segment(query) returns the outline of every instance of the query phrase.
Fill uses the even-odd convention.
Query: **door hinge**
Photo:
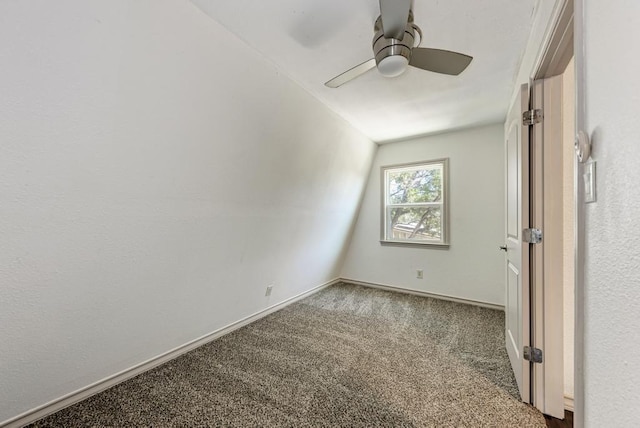
[[[533,244],[537,244],[542,242],[543,235],[541,230],[536,228],[529,228],[523,230],[523,241],[529,243]]]
[[[543,354],[542,350],[537,348],[526,346],[525,345],[523,355],[525,360],[529,361],[533,363],[542,363],[543,361]]]
[[[522,116],[523,120],[523,126],[531,126],[536,124],[542,122],[543,118],[543,113],[542,109],[534,109],[523,112]]]

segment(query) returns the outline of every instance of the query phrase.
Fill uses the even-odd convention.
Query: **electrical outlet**
[[[266,289],[265,296],[270,296],[273,288],[273,285],[268,285]]]
[[[422,269],[418,269],[416,272],[416,277],[419,279],[423,279],[423,271]]]

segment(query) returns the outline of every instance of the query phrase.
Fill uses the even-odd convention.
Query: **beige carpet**
[[[520,401],[504,347],[504,312],[340,283],[170,362],[37,422],[34,427],[207,427],[212,426],[255,427],[546,427],[543,415]]]

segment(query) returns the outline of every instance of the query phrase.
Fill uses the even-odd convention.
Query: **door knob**
[[[507,246],[500,246],[499,249],[506,252],[507,250]]]

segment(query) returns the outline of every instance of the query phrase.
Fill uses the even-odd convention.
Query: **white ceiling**
[[[200,9],[276,64],[281,70],[334,111],[374,141],[383,142],[478,125],[498,122],[504,120],[518,67],[527,42],[537,0],[416,0],[413,7],[415,22],[425,35],[421,46],[458,51],[474,57],[473,63],[459,76],[448,76],[411,68],[398,78],[385,78],[374,70],[336,89],[326,88],[324,83],[344,71],[373,57],[371,46],[373,24],[379,13],[379,0],[287,0],[267,1],[245,0],[192,0]]]

